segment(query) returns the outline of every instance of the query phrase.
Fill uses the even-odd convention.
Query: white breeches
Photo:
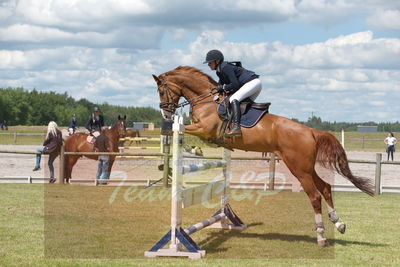
[[[234,100],[238,100],[239,102],[249,97],[251,100],[255,101],[255,100],[260,93],[262,88],[261,79],[257,78],[250,81],[245,84],[237,91],[231,96],[229,101],[231,102]]]

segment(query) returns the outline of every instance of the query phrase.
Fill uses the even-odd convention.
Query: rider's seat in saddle
[[[251,99],[247,98],[240,103],[241,116],[240,125],[243,127],[250,128],[257,124],[257,123],[265,113],[268,113],[269,107],[271,103],[254,103]],[[230,107],[229,98],[225,97],[218,106],[217,110],[219,115],[223,121],[231,122],[231,117],[232,111],[231,113]]]
[[[93,133],[88,135],[86,141],[88,142],[86,143],[93,144],[94,144],[96,140],[96,139],[100,134],[100,132],[98,131],[93,131],[95,132],[91,132]]]

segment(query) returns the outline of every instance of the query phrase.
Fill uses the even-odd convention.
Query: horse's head
[[[124,137],[126,134],[126,125],[125,121],[126,119],[126,115],[123,116],[125,117],[121,117],[119,114],[117,122],[115,123],[114,127],[116,127],[118,134],[120,137]]]
[[[160,106],[162,114],[165,120],[172,120],[172,116],[180,105],[178,103],[180,98],[183,97],[188,101],[185,103],[191,105],[195,102],[201,101],[206,97],[208,97],[212,89],[216,87],[217,83],[208,75],[193,67],[187,66],[180,66],[172,70],[159,76],[153,75],[153,77],[157,84],[157,89],[160,99]]]
[[[164,74],[159,76],[153,75],[153,77],[157,84],[157,90],[159,94],[160,102],[160,107],[162,115],[165,120],[172,120],[172,115],[175,114],[175,111],[178,106],[179,99],[182,95],[181,88],[174,83],[166,81],[168,80],[168,76]]]

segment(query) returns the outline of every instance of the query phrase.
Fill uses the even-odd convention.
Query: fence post
[[[381,153],[377,153],[376,156],[376,162],[375,179],[375,195],[378,195],[382,193],[381,176],[381,165],[382,155]]]
[[[163,185],[166,189],[168,187],[168,183],[170,166],[170,160],[171,138],[175,138],[173,136],[173,126],[172,121],[162,120],[160,142],[161,153],[164,153],[164,159],[163,180]]]
[[[169,172],[170,166],[169,161],[170,163],[169,153],[170,155],[170,147],[169,136],[165,136],[164,143],[163,141],[162,147],[164,155],[164,160],[163,179],[163,185],[166,189],[168,186]],[[161,138],[162,140],[164,139],[162,138]]]
[[[17,140],[17,134],[18,133],[14,132],[14,144],[16,144]]]
[[[269,176],[269,190],[274,190],[275,174],[275,153],[270,153],[270,159]]]
[[[342,129],[341,134],[341,139],[343,150],[345,148],[344,135],[344,129]]]
[[[224,181],[224,193],[221,198],[221,208],[223,209],[228,203],[228,192],[227,192],[230,185],[231,179],[232,181],[231,162],[231,151],[223,147],[222,158],[226,163],[226,166],[222,168],[223,175]]]
[[[59,173],[59,177],[58,182],[59,184],[63,184],[64,182],[64,156],[65,158],[64,154],[65,150],[64,144],[62,144],[60,152],[60,156]]]

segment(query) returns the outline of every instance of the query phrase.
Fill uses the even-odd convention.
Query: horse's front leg
[[[185,133],[193,135],[197,135],[195,134],[198,133],[202,130],[202,126],[201,128],[200,125],[196,123],[197,124],[191,124],[185,125]]]
[[[213,132],[209,129],[203,125],[199,123],[194,123],[186,125],[185,126],[185,133],[188,134],[194,135],[204,140],[211,140],[215,139],[215,136],[213,136]]]

